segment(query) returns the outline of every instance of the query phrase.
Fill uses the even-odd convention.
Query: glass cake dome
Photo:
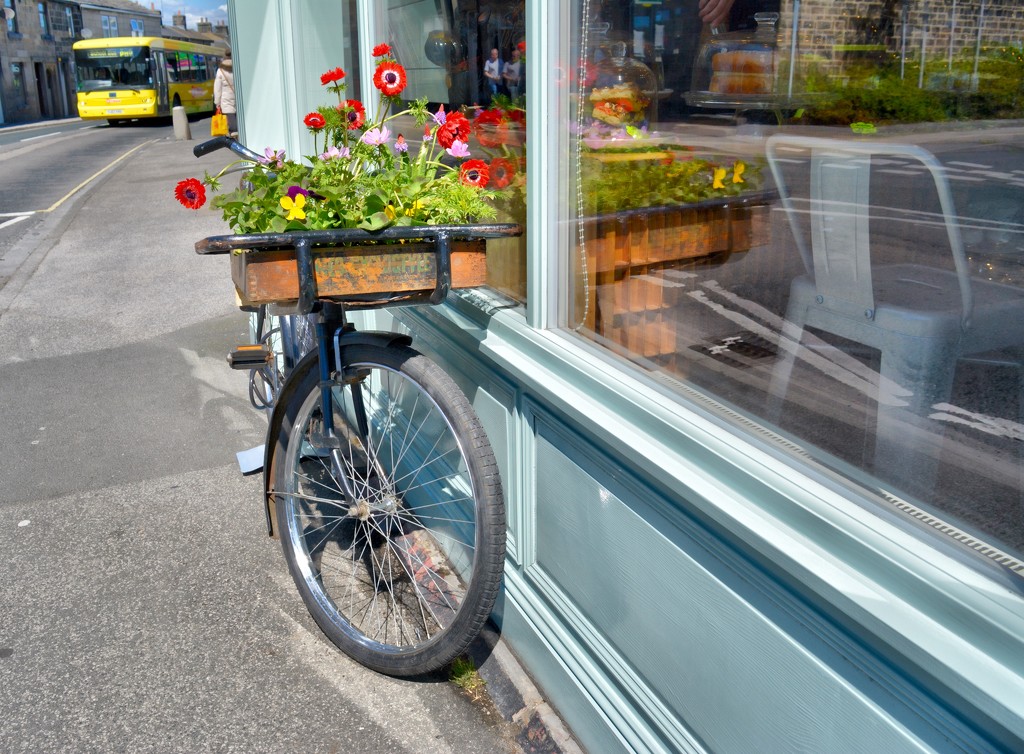
[[[687,99],[691,105],[704,106],[755,105],[760,102],[771,103],[776,95],[779,64],[777,29],[779,13],[757,13],[754,18],[757,23],[756,30],[733,32],[712,36],[701,48],[694,63],[692,87]]]
[[[646,125],[651,116],[650,107],[656,96],[655,76],[649,67],[627,55],[627,46],[625,42],[613,42],[604,50],[605,54],[595,65],[591,84],[586,91],[585,102],[593,121],[614,127]]]

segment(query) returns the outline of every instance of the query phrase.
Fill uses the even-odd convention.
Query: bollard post
[[[191,140],[191,136],[189,124],[186,111],[183,106],[175,106],[172,110],[172,115],[173,127],[176,140]]]

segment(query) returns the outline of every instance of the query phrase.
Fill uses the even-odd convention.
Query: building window
[[[4,0],[4,10],[6,21],[6,26],[8,34],[18,34],[18,24],[15,7],[14,8],[15,0]]]
[[[142,20],[132,18],[130,21],[131,29],[131,36],[136,37],[144,36],[144,25]]]
[[[50,36],[51,32],[46,4],[43,2],[38,2],[37,7],[39,18],[41,32],[44,37]]]
[[[576,0],[574,89],[563,133],[570,144],[570,190],[561,212],[569,226],[567,328],[644,369],[696,389],[736,415],[754,419],[796,462],[828,467],[877,505],[866,510],[898,517],[998,563],[1024,563],[1024,142],[1010,125],[1024,114],[1023,7],[1006,8],[998,24],[981,16],[981,7],[907,0],[896,9],[866,1],[804,0],[794,28],[794,1],[736,2],[721,34],[708,40],[692,0],[645,4]],[[968,139],[971,122],[986,122],[986,140]]]
[[[118,28],[117,19],[115,16],[101,15],[101,25],[104,38],[105,37],[114,37],[118,36]]]
[[[75,37],[75,29],[73,13],[72,8],[66,5],[65,11],[68,33],[71,38]]]

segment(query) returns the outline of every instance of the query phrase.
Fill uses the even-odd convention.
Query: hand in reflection
[[[711,26],[721,25],[725,24],[734,0],[699,0],[698,11],[701,21]]]

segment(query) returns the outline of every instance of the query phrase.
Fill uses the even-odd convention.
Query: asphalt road
[[[223,355],[246,335],[247,321],[236,309],[226,259],[195,256],[192,242],[225,229],[215,212],[184,210],[171,197],[175,181],[227,162],[215,155],[195,161],[190,142],[175,142],[168,127],[89,128],[0,147],[0,212],[35,211],[31,218],[0,228],[0,328],[0,552],[5,566],[0,591],[0,751],[489,752],[514,750],[509,726],[484,702],[472,701],[442,676],[397,681],[368,672],[334,649],[310,620],[292,584],[277,543],[266,538],[257,477],[241,477],[234,454],[261,442],[266,420],[247,404],[244,374],[228,370]]]

